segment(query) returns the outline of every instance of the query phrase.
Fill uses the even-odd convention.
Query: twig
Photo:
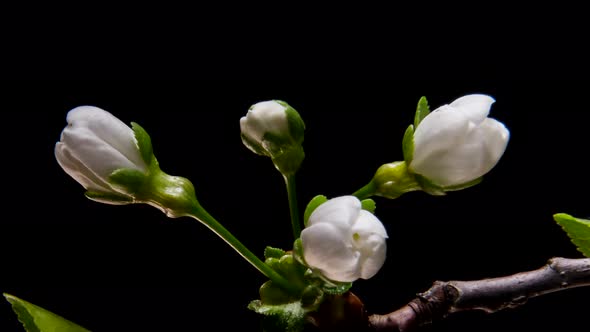
[[[525,304],[529,298],[576,287],[590,286],[590,258],[580,259],[551,258],[546,265],[536,270],[525,272],[503,277],[471,281],[450,281],[446,282],[436,281],[428,291],[418,294],[416,298],[403,307],[391,313],[384,315],[372,315],[368,317],[370,330],[377,331],[411,331],[456,312],[472,310],[482,310],[488,313],[492,313],[507,308],[512,308]]]

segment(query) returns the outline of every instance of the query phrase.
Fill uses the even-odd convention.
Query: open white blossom
[[[427,178],[437,185],[444,187],[462,185],[478,178],[490,171],[496,164],[505,151],[509,137],[509,131],[501,122],[488,117],[491,106],[496,100],[486,95],[474,94],[458,98],[449,105],[442,106],[432,112],[423,119],[415,130],[413,158],[409,166],[410,170]]]
[[[307,227],[302,231],[301,236],[304,258],[307,264],[314,269],[318,270],[329,279],[342,282],[351,282],[360,278],[368,279],[374,276],[383,265],[386,257],[386,243],[387,233],[382,223],[371,213],[362,209],[360,200],[353,196],[342,196],[330,200],[317,207],[309,218]]]
[[[68,174],[89,191],[117,195],[126,194],[122,189],[112,186],[108,180],[113,171],[124,168],[146,172],[148,167],[141,156],[133,130],[117,118],[108,112],[94,106],[81,106],[70,111],[67,115],[68,124],[61,133],[61,138],[55,147],[55,155],[59,164],[64,170]]]

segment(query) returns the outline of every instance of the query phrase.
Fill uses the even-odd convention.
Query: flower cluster
[[[161,171],[152,150],[151,140],[146,131],[134,122],[130,128],[110,113],[96,107],[84,106],[73,109],[67,115],[68,124],[55,146],[55,156],[60,166],[87,190],[86,195],[96,201],[112,204],[145,203],[158,207],[171,217],[189,216],[198,219],[221,237],[269,279],[260,290],[262,301],[253,301],[250,308],[260,313],[285,315],[288,321],[317,309],[325,294],[341,294],[347,291],[353,281],[374,277],[385,263],[388,235],[386,228],[374,214],[375,203],[367,198],[374,195],[395,198],[407,192],[418,190],[437,195],[474,185],[494,167],[505,151],[509,138],[509,131],[501,122],[488,117],[494,99],[485,95],[467,95],[430,112],[425,97],[419,102],[414,124],[409,126],[402,142],[404,160],[385,164],[378,169],[370,183],[353,194],[329,199],[320,195],[310,202],[303,218],[306,227],[301,231],[294,190],[294,177],[304,158],[303,143],[305,124],[295,109],[283,101],[273,100],[256,103],[240,121],[241,135],[243,144],[257,154],[270,158],[286,180],[293,229],[296,240],[292,252],[269,247],[265,252],[266,264],[251,252],[198,204],[192,184],[185,178],[170,176]]]

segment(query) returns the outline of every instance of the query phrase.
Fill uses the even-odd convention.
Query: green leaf
[[[414,143],[413,139],[414,133],[414,127],[413,125],[409,125],[404,134],[402,143],[402,147],[404,159],[404,160],[408,166],[411,162],[413,158]]]
[[[4,293],[4,296],[11,305],[17,315],[19,320],[23,325],[27,332],[88,332],[90,331],[51,312],[9,294]]]
[[[553,216],[555,221],[560,225],[570,238],[573,244],[575,244],[578,250],[583,253],[585,257],[590,257],[590,220],[576,218],[570,215],[563,213],[558,213]]]
[[[131,123],[135,138],[137,142],[138,147],[143,160],[144,160],[147,165],[151,165],[152,161],[153,154],[153,150],[150,135],[138,124],[134,122]]]
[[[264,255],[265,259],[272,258],[280,259],[286,253],[285,251],[281,249],[268,246],[267,246],[264,251]]]
[[[303,330],[305,324],[307,311],[303,307],[300,301],[297,301],[285,304],[274,305],[264,304],[259,300],[254,300],[248,305],[248,309],[252,310],[260,314],[265,315],[265,331],[275,331],[298,332]]]
[[[137,193],[146,181],[146,175],[139,170],[126,168],[121,168],[113,171],[109,177],[109,181],[111,184],[123,187],[124,190],[131,193]]]
[[[414,127],[417,128],[420,123],[430,112],[429,106],[426,97],[422,96],[424,97],[421,97],[418,103],[414,121]]]
[[[309,217],[317,207],[324,203],[328,200],[326,196],[322,195],[317,195],[309,202],[305,210],[304,215],[304,225],[307,227]]]
[[[362,207],[362,209],[370,212],[373,214],[375,213],[376,205],[375,201],[372,199],[365,199],[361,201]]]

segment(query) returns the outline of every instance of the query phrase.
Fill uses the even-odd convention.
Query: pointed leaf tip
[[[19,320],[27,332],[53,332],[57,331],[64,332],[88,332],[90,331],[70,321],[47,310],[23,300],[15,296],[9,294],[3,293],[4,296],[11,305]]]
[[[590,220],[576,218],[568,214],[564,213],[558,213],[553,216],[555,221],[559,224],[566,233],[570,239],[573,244],[576,245],[577,249],[587,257],[590,257]]]
[[[429,106],[427,100],[425,96],[421,97],[418,103],[415,115],[414,122],[414,127],[417,128],[419,124],[430,112]]]

